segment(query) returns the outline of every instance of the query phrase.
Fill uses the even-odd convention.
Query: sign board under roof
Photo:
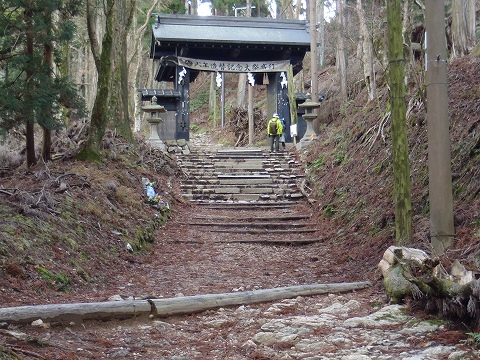
[[[310,50],[310,37],[307,24],[302,20],[292,20],[249,17],[173,15],[167,15],[159,14],[152,26],[152,40],[150,56],[153,60],[174,56],[214,61],[249,62],[288,61],[293,65],[294,73],[300,71],[302,62],[306,52]],[[166,80],[159,77],[159,81]]]

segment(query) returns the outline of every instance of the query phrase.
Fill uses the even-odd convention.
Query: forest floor
[[[182,203],[176,194],[170,198],[173,203],[170,220],[155,232],[155,240],[138,253],[130,254],[120,240],[115,240],[114,248],[104,247],[99,241],[108,242],[116,238],[115,234],[135,232],[124,228],[135,222],[115,223],[118,233],[108,229],[108,225],[81,218],[75,220],[97,230],[83,232],[83,242],[67,249],[63,237],[47,242],[37,249],[54,257],[51,261],[41,255],[17,256],[18,264],[10,262],[4,265],[0,293],[2,306],[106,301],[115,297],[126,299],[163,298],[204,294],[213,294],[319,283],[370,281],[373,285],[366,289],[347,293],[301,297],[291,300],[209,310],[195,314],[152,319],[144,317],[127,320],[73,322],[69,323],[54,322],[37,325],[5,325],[0,332],[1,358],[40,359],[255,359],[345,359],[356,354],[384,354],[379,359],[407,359],[415,351],[420,352],[433,347],[445,349],[434,359],[447,359],[446,353],[457,352],[466,358],[471,348],[460,343],[468,338],[463,328],[447,323],[433,335],[409,336],[401,341],[394,341],[377,349],[368,343],[383,344],[395,333],[430,317],[417,313],[418,319],[410,318],[397,324],[381,325],[378,330],[363,326],[347,329],[341,326],[346,321],[374,313],[388,304],[375,260],[367,253],[360,254],[344,244],[331,242],[331,233],[336,231],[327,221],[317,220],[318,236],[325,236],[325,241],[306,245],[274,245],[263,243],[235,243],[239,235],[209,232],[205,227],[188,225],[187,221],[193,217],[220,217],[234,218],[250,213],[228,210],[214,210]],[[89,187],[81,189],[70,186],[70,194],[77,203],[93,197],[107,213],[113,207],[119,212],[135,216],[134,211],[106,197],[94,186],[101,179],[116,177],[128,170],[120,163],[113,161],[89,174]],[[263,345],[259,339],[266,324],[298,321],[293,319],[302,319],[302,325],[294,340],[280,339]],[[34,271],[41,266],[58,275],[57,266],[72,278],[68,288],[59,290],[59,280],[49,283]],[[78,255],[89,253],[92,261],[84,266],[84,281],[65,269]],[[81,174],[85,164],[60,162],[50,167],[51,174]],[[37,185],[18,181],[19,171],[12,177],[4,176],[3,183],[5,189],[33,187]],[[307,331],[322,309],[330,307],[343,309],[327,317],[331,324],[321,322]],[[312,206],[306,202],[297,208],[299,214],[312,215]],[[341,344],[322,343],[324,338],[345,337]],[[300,347],[301,341],[314,342],[318,348],[307,350]],[[166,184],[173,179],[169,176],[149,174]],[[8,215],[3,221],[5,227],[13,225]],[[261,216],[271,216],[276,210],[266,210]],[[108,235],[88,237],[103,231]],[[144,211],[149,212],[151,207],[141,205]],[[413,310],[405,307],[403,311],[407,314]],[[101,262],[97,259],[102,251]]]
[[[224,234],[214,234],[184,224],[189,217],[211,211],[192,206],[180,198],[179,183],[184,175],[172,159],[139,145],[140,158],[120,141],[108,142],[113,154],[100,165],[81,162],[66,154],[61,160],[27,169],[22,167],[1,169],[0,186],[0,301],[2,307],[28,305],[105,301],[116,295],[126,298],[163,298],[270,288],[302,284],[371,281],[371,288],[346,294],[313,296],[295,300],[295,304],[271,313],[272,303],[207,311],[202,313],[154,320],[141,318],[119,321],[61,324],[54,323],[41,326],[3,324],[0,330],[0,359],[63,359],[141,358],[150,359],[329,359],[321,355],[336,349],[324,348],[302,356],[290,342],[270,345],[252,345],[251,339],[270,321],[317,315],[319,308],[356,301],[360,304],[348,315],[352,317],[370,314],[388,304],[377,265],[387,247],[394,243],[393,209],[387,177],[379,169],[373,182],[365,163],[370,158],[385,158],[387,145],[379,139],[375,142],[352,145],[350,156],[358,159],[341,168],[325,160],[317,187],[312,187],[312,204],[305,203],[303,211],[312,214],[324,242],[299,246],[227,243]],[[473,265],[479,252],[478,220],[480,207],[477,192],[472,199],[455,199],[457,238],[446,262],[459,257]],[[478,142],[479,126],[478,97],[470,87],[458,82],[450,89],[456,111],[465,115],[463,124],[454,118],[453,147],[468,137]],[[358,134],[359,143],[368,140],[366,136],[379,120],[364,118],[364,133],[359,133],[359,121],[351,115],[335,128],[339,137],[326,132],[316,153],[305,159],[305,166],[310,165],[323,154],[337,153],[348,131]],[[450,346],[465,350],[461,342],[472,329],[448,323],[442,330],[428,336],[422,341],[410,339],[402,344],[406,356],[391,355],[391,359],[410,358],[408,351],[439,345]],[[156,210],[144,201],[142,177],[156,182],[159,192],[171,205],[170,218],[165,225],[146,233],[154,225]],[[480,75],[478,58],[455,64],[454,76],[478,85]],[[428,219],[420,210],[414,209],[415,247],[428,249]],[[365,333],[343,345],[345,360],[358,349],[368,347]],[[154,240],[132,254],[125,247],[153,234]],[[414,208],[425,196],[424,181],[414,185]],[[325,326],[314,331],[312,341],[320,341],[336,328]],[[478,168],[472,167],[468,186],[478,186]],[[416,140],[424,143],[425,128],[413,130],[419,137],[411,139],[415,149]],[[348,221],[334,214],[353,209]],[[388,325],[383,330],[400,331],[404,325]],[[215,215],[235,217],[230,211],[215,210]],[[420,359],[447,359],[449,355],[439,355]],[[425,167],[413,162],[412,173]],[[202,141],[216,141],[209,135],[203,135]],[[339,207],[338,200],[342,195],[345,209]],[[380,344],[383,333],[379,333],[376,342]],[[419,319],[426,318],[424,314],[416,313]]]

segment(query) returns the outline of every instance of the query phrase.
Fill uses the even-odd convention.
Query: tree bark
[[[246,90],[247,82],[247,74],[245,73],[240,73],[238,77],[237,98],[237,107],[240,108],[245,109]]]
[[[114,95],[112,98],[112,106],[115,106],[117,115],[113,125],[126,141],[133,142],[133,135],[131,130],[129,104],[130,95],[134,96],[131,92],[128,84],[129,80],[129,70],[128,53],[127,38],[132,25],[136,1],[134,0],[116,0],[120,3],[115,7],[116,17],[115,22],[120,25],[117,29],[114,38],[115,45],[113,59],[116,83],[112,84]]]
[[[475,0],[452,0],[452,38],[453,42],[452,57],[460,57],[469,54],[471,50],[475,47],[476,43],[475,28],[476,30],[475,7]]]
[[[87,9],[86,16],[90,43],[98,74],[97,91],[92,111],[88,138],[85,146],[77,156],[82,159],[96,161],[100,160],[100,150],[103,138],[111,112],[109,110],[111,91],[112,64],[113,44],[113,34],[115,30],[114,21],[112,14],[115,0],[106,0],[104,10],[106,17],[105,32],[102,42],[102,48],[100,49],[98,44],[95,24],[96,14],[96,4],[95,0],[87,0]]]
[[[226,306],[243,305],[272,301],[301,296],[308,296],[328,293],[345,292],[362,289],[371,286],[371,282],[356,282],[352,283],[313,284],[231,293],[201,295],[163,299],[116,301],[93,303],[61,304],[0,308],[0,322],[17,323],[27,323],[39,319],[46,321],[79,321],[93,319],[98,320],[125,319],[142,315],[151,315],[159,317],[163,317],[180,314],[187,314]]]
[[[141,110],[142,103],[140,98],[137,93],[137,87],[147,87],[148,79],[142,78],[142,71],[144,66],[149,66],[144,62],[145,55],[142,51],[142,48],[144,35],[150,21],[151,14],[158,5],[161,0],[155,0],[147,11],[145,17],[144,23],[135,31],[131,41],[134,43],[134,51],[129,62],[129,66],[135,65],[133,87],[131,90],[134,94],[132,107],[134,110],[134,131],[138,133],[141,129],[142,117],[142,108]],[[135,20],[138,17],[134,17]]]
[[[26,107],[27,111],[25,122],[26,126],[26,150],[27,168],[35,164],[36,164],[34,129],[34,114],[30,107]],[[34,40],[32,30],[33,13],[28,7],[25,13],[25,21],[27,25],[26,42],[26,54],[33,62],[34,46]],[[25,101],[28,104],[33,102],[31,91],[33,87],[28,84],[34,75],[34,68],[33,65],[27,67],[26,73],[25,86],[26,90]]]
[[[374,67],[374,61],[373,45],[371,36],[368,30],[365,18],[365,14],[363,9],[361,0],[357,0],[357,4],[356,9],[359,20],[360,30],[361,55],[364,77],[365,84],[368,92],[370,102],[376,98],[376,87]]]
[[[344,102],[348,99],[347,80],[347,63],[345,43],[344,35],[345,27],[344,4],[344,0],[337,0],[338,31],[337,36],[338,36],[337,49],[336,53],[337,55],[337,71],[339,76],[340,88],[340,95]]]
[[[43,133],[42,158],[46,162],[51,160],[51,145],[52,147],[51,129],[45,124],[42,125]],[[48,71],[48,75],[51,79],[53,68],[53,43],[48,39],[44,45],[44,62]],[[52,15],[53,14],[49,13],[44,14],[45,22],[48,26],[46,32],[47,30],[49,37],[53,25],[52,22]],[[48,122],[49,119],[43,119],[43,123]],[[51,114],[52,118],[55,114]]]
[[[150,300],[154,308],[154,316],[168,316],[180,314],[187,314],[226,306],[245,305],[273,301],[301,296],[309,296],[330,293],[344,292],[362,289],[371,286],[371,282],[357,282],[353,283],[319,284],[303,285],[251,291],[232,293],[200,295],[179,298],[165,299],[154,299]]]
[[[81,159],[97,161],[100,159],[100,151],[103,137],[108,124],[112,123],[127,140],[133,139],[129,122],[128,99],[128,69],[126,45],[127,33],[132,22],[135,0],[106,0],[104,4],[105,22],[105,32],[103,37],[101,51],[98,45],[95,22],[96,16],[95,0],[87,0],[87,24],[90,42],[98,73],[97,93],[92,111],[89,134],[86,144],[78,156]]]
[[[391,110],[391,117],[392,149],[394,180],[394,197],[395,211],[396,241],[398,245],[403,245],[411,243],[413,235],[412,232],[412,217],[410,172],[407,131],[405,98],[404,69],[405,60],[403,52],[402,29],[402,13],[401,0],[387,0],[387,7],[388,39],[388,56],[389,62],[388,75],[390,91],[389,92],[389,99]]]
[[[320,70],[324,66],[325,46],[325,6],[323,0],[318,0],[316,10],[316,19],[318,27],[316,35],[317,35],[317,66]],[[299,17],[295,18],[299,20]]]
[[[125,319],[141,315],[149,315],[151,312],[151,306],[147,300],[133,300],[131,301],[117,301],[90,303],[62,304],[57,304],[0,308],[0,321],[12,323],[28,323],[36,320],[41,319],[45,322],[57,321],[61,322],[80,321],[92,319],[98,320]]]

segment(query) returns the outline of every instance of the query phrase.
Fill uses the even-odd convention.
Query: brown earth
[[[386,108],[387,94],[381,91],[378,103],[366,105],[364,90],[322,130],[319,141],[305,157],[313,205],[305,204],[297,211],[311,214],[324,242],[299,246],[281,245],[225,243],[226,235],[186,225],[186,220],[194,215],[213,215],[212,211],[187,204],[179,197],[179,182],[183,175],[172,159],[145,146],[141,140],[136,152],[116,137],[109,137],[107,149],[108,156],[102,164],[91,164],[75,160],[67,153],[60,160],[30,168],[2,168],[0,180],[0,301],[3,307],[25,305],[103,301],[116,294],[126,297],[167,297],[259,289],[300,284],[366,280],[372,281],[372,288],[344,296],[361,301],[364,306],[358,313],[368,313],[373,305],[387,301],[376,265],[386,248],[394,243],[394,220],[390,158],[389,121],[383,129],[379,122]],[[148,319],[77,324],[53,324],[48,328],[38,328],[27,325],[3,325],[9,330],[17,330],[28,334],[28,339],[17,339],[3,329],[0,333],[0,358],[90,359],[103,358],[225,359],[262,358],[261,354],[249,353],[240,346],[258,329],[245,323],[240,315],[227,309],[228,322],[213,330],[207,324],[213,312],[168,318],[150,329]],[[447,267],[455,258],[471,269],[478,270],[480,262],[480,184],[480,120],[479,115],[480,61],[478,57],[459,60],[449,66],[450,115],[452,127],[452,168],[454,181],[456,244],[441,260]],[[428,251],[428,187],[425,115],[424,104],[412,88],[409,124],[414,214],[414,246]],[[155,215],[159,211],[144,201],[142,176],[157,182],[157,190],[171,206],[170,218],[162,227]],[[326,297],[314,296],[305,299],[305,307],[288,311],[307,313],[310,305]],[[450,343],[464,337],[462,330],[444,336],[440,342]],[[215,215],[239,216],[229,211],[215,211]],[[127,242],[137,249],[133,254],[126,250]],[[255,308],[266,309],[269,304],[258,304]]]

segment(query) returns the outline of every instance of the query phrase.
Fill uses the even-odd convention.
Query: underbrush
[[[16,288],[26,294],[31,291],[44,293],[61,291],[66,292],[105,281],[112,268],[121,273],[134,257],[141,257],[155,240],[157,231],[168,220],[170,209],[148,203],[142,178],[148,178],[157,184],[156,191],[163,202],[175,207],[176,199],[173,188],[181,174],[175,162],[158,150],[152,149],[140,142],[134,151],[132,146],[121,150],[118,145],[115,152],[105,157],[99,165],[68,158],[41,164],[28,169],[20,167],[2,173],[0,193],[0,286],[5,290],[0,296],[13,296]],[[110,138],[108,142],[113,143],[118,140]]]
[[[395,242],[395,219],[393,199],[393,175],[391,151],[390,117],[383,109],[388,109],[388,94],[379,92],[376,106],[365,105],[365,95],[347,103],[343,113],[320,131],[318,142],[308,148],[305,158],[308,186],[315,197],[318,216],[329,219],[336,224],[334,228],[343,230],[337,234],[332,234],[332,241],[351,241],[359,256],[375,259],[371,261],[373,267],[387,247]],[[480,125],[478,118],[478,102],[462,91],[468,78],[469,88],[480,88],[479,63],[478,58],[465,58],[449,66],[449,81],[453,192],[454,196],[454,218],[456,230],[455,246],[445,255],[447,264],[459,257],[465,265],[473,270],[480,270],[480,238],[479,233],[480,211]],[[428,151],[426,108],[413,90],[407,97],[407,113],[410,159],[414,237],[412,246],[429,250]],[[363,243],[357,244],[359,236]],[[348,239],[357,239],[356,243]]]

